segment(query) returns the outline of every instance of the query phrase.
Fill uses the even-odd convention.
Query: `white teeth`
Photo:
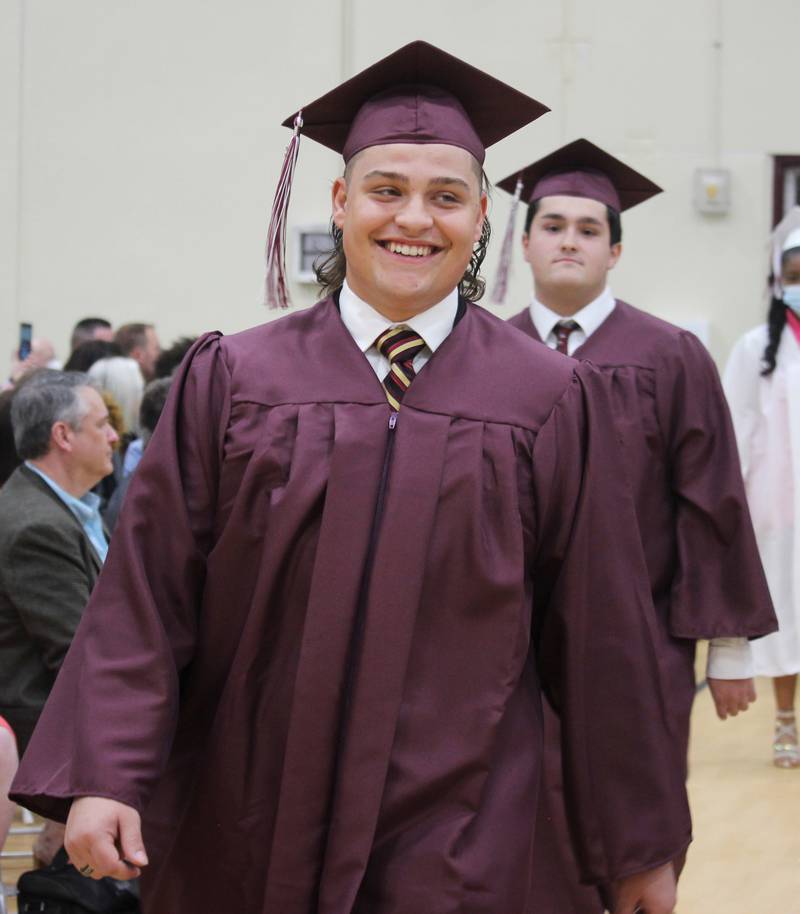
[[[403,244],[399,244],[392,242],[387,242],[386,247],[390,252],[407,256],[427,256],[433,252],[433,248],[429,246],[424,246]]]

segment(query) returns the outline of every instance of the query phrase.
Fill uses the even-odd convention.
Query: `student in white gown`
[[[800,752],[795,715],[797,677],[800,670],[800,506],[800,207],[794,207],[773,233],[772,296],[767,322],[747,332],[734,347],[723,378],[734,422],[750,509],[762,558],[780,626],[779,631],[751,643],[756,674],[773,678],[777,713],[774,746],[774,763],[781,768],[800,768]]]

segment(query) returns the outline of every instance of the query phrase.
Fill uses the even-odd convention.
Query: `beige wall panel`
[[[174,2],[29,4],[27,33],[30,50],[25,91],[23,267],[22,305],[38,327],[46,327],[63,352],[72,321],[91,312],[109,316],[116,322],[135,319],[155,320],[164,339],[217,326],[230,332],[258,321],[264,315],[260,303],[265,227],[278,170],[289,132],[277,125],[302,96],[294,97],[299,45],[325,48],[325,37],[339,27],[336,9],[322,3],[312,18],[296,4],[282,10],[279,23],[267,4]],[[307,83],[323,86],[338,69],[338,46],[321,55],[303,53],[303,73]],[[309,178],[320,172],[309,144],[302,155],[311,161]],[[296,213],[303,213],[303,189],[299,190]]]
[[[71,323],[90,312],[104,314],[116,323],[139,318],[156,321],[163,340],[213,327],[230,332],[272,316],[260,307],[264,239],[277,173],[290,132],[277,125],[292,110],[408,40],[423,37],[464,57],[544,101],[553,111],[488,152],[486,171],[495,180],[566,141],[585,134],[661,183],[668,193],[625,216],[625,254],[612,282],[617,294],[674,320],[709,320],[713,353],[722,359],[736,336],[761,318],[765,239],[771,212],[771,152],[800,152],[794,118],[787,116],[794,65],[800,6],[788,0],[679,0],[671,4],[625,0],[524,3],[501,0],[490,10],[478,0],[409,0],[403,5],[351,0],[297,3],[83,0],[26,0],[23,71],[19,57],[19,2],[0,1],[0,109],[3,165],[0,232],[1,333],[14,336],[19,311],[54,340],[63,356]],[[336,155],[303,141],[289,226],[326,223],[331,182],[342,167]],[[691,198],[694,168],[715,164],[719,147],[719,162],[733,172],[733,206],[729,215],[713,218],[696,214]],[[508,197],[497,191],[492,208],[495,239],[485,270],[491,281],[508,210]],[[524,262],[516,257],[508,314],[527,300],[531,282]],[[714,43],[720,21],[723,41],[719,84]],[[314,287],[296,286],[295,302],[313,302]],[[16,164],[16,123],[22,123],[20,183]],[[15,199],[22,201],[18,232]],[[22,117],[15,103],[21,85]]]
[[[800,149],[800,132],[797,115],[798,57],[797,43],[800,32],[800,5],[794,0],[772,0],[755,4],[749,0],[723,0],[723,45],[724,79],[723,111],[727,147],[736,152],[799,153]]]
[[[16,344],[19,315],[17,311],[18,255],[19,187],[19,98],[21,5],[20,0],[0,0],[0,372],[6,372],[9,354]]]

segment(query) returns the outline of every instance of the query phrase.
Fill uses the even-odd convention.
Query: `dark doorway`
[[[779,222],[790,208],[795,205],[800,205],[800,154],[793,155],[774,155],[773,197],[773,227]]]

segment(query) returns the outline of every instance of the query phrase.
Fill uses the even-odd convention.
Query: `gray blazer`
[[[16,731],[21,751],[25,748],[69,646],[102,565],[101,561],[77,518],[40,477],[25,466],[18,467],[0,491],[0,712]]]

